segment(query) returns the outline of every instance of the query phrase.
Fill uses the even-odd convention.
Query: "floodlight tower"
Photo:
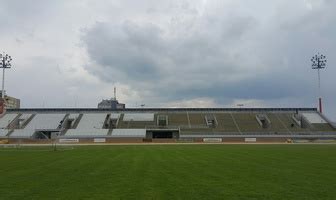
[[[326,61],[326,56],[323,55],[318,53],[317,55],[313,56],[311,60],[312,62],[312,69],[317,69],[318,73],[318,87],[319,105],[319,110],[321,114],[322,112],[322,102],[321,91],[320,74],[320,70],[325,68],[327,60]]]
[[[2,55],[0,52],[0,68],[4,69],[3,70],[2,85],[2,99],[4,99],[5,92],[4,89],[5,72],[5,69],[11,68],[11,63],[10,63],[12,60],[11,56],[8,56],[10,55],[3,53]]]

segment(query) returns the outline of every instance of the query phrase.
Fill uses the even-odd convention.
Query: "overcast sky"
[[[45,0],[0,0],[0,49],[13,57],[13,68],[6,71],[6,85],[7,94],[21,99],[22,107],[96,107],[99,100],[113,97],[113,87],[117,86],[117,98],[129,108],[144,104],[148,107],[234,107],[238,104],[243,104],[247,107],[317,107],[317,72],[311,69],[310,58],[317,52],[325,54],[328,59],[327,68],[322,71],[322,93],[324,100],[325,112],[331,119],[336,120],[335,64],[336,44],[336,1],[330,0],[189,0],[145,0],[141,1],[129,0],[112,1],[66,0],[49,1]]]

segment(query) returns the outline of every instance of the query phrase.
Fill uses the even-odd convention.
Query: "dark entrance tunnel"
[[[173,138],[173,132],[169,131],[161,131],[159,132],[154,132],[152,133],[152,137],[153,139],[158,138]]]

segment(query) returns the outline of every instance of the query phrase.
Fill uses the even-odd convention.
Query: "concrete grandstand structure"
[[[0,139],[15,143],[19,142],[26,143],[46,143],[53,141],[68,143],[75,143],[148,142],[285,142],[299,139],[311,141],[327,139],[336,140],[336,127],[325,116],[318,112],[316,108],[145,108],[132,108],[120,110],[104,109],[91,109],[87,108],[79,109],[41,109],[9,109],[0,119]]]

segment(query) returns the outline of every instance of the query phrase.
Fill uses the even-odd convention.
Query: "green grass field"
[[[13,149],[5,149],[0,146],[0,199],[234,199],[294,199],[336,199],[336,145],[164,145],[148,146],[140,145],[138,146],[77,146],[72,150],[52,151],[44,147]]]

